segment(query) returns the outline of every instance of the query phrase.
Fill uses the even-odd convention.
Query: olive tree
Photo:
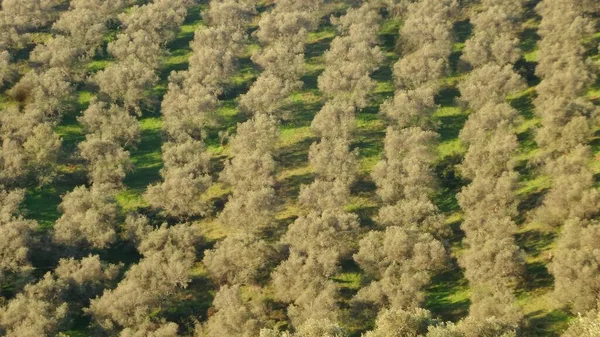
[[[149,186],[144,198],[154,207],[163,210],[166,214],[176,217],[187,217],[195,215],[206,215],[212,209],[208,200],[202,198],[202,194],[212,185],[212,179],[209,174],[210,158],[202,142],[193,140],[182,143],[166,143],[162,146],[164,166],[161,170],[163,182]]]
[[[55,242],[68,246],[75,246],[83,248],[87,247],[92,248],[104,249],[117,240],[117,227],[119,219],[119,209],[113,192],[105,186],[100,185],[96,185],[90,188],[83,186],[79,186],[64,196],[60,205],[63,214],[55,223],[53,238]]]
[[[231,142],[231,154],[233,158],[227,162],[220,176],[221,180],[232,187],[233,192],[219,217],[220,222],[233,228],[241,228],[247,231],[259,231],[269,226],[276,203],[273,174],[275,170],[275,162],[272,156],[273,151],[278,139],[277,126],[276,120],[272,117],[261,114],[244,123],[238,125],[238,133]]]
[[[66,259],[61,259],[54,273],[48,271],[39,282],[29,284],[4,306],[0,310],[0,332],[7,336],[55,336],[61,329],[69,326],[69,315],[79,310],[79,303],[97,295],[103,289],[107,282],[114,280],[118,274],[118,266],[102,263],[97,255],[87,257],[80,260]]]
[[[203,262],[211,278],[218,284],[255,284],[268,279],[269,273],[274,264],[278,261],[279,254],[276,248],[264,240],[255,236],[250,234],[241,233],[236,235],[232,235],[217,243],[213,249],[205,251]]]
[[[0,244],[0,282],[4,283],[11,275],[24,276],[28,275],[32,269],[32,267],[29,261],[30,250],[35,242],[34,232],[37,227],[37,222],[25,219],[19,214],[18,209],[24,198],[24,190],[14,190],[6,191],[3,187],[0,193],[0,231],[1,235]]]
[[[249,337],[256,336],[264,325],[266,316],[266,309],[260,298],[255,298],[248,300],[243,298],[240,286],[223,286],[216,294],[213,303],[216,313],[210,317],[206,325],[205,329],[207,337],[218,337],[222,336],[241,337]]]
[[[394,226],[387,228],[383,231],[371,231],[359,242],[360,250],[354,255],[354,259],[368,275],[374,279],[372,283],[361,289],[357,295],[356,299],[376,303],[382,306],[403,307],[417,307],[424,298],[422,288],[427,285],[433,272],[444,266],[446,255],[443,245],[429,234],[421,232],[418,228],[406,228]]]
[[[146,92],[157,83],[158,78],[154,71],[139,61],[134,59],[128,59],[123,62],[116,62],[111,64],[103,70],[96,73],[93,79],[95,83],[99,86],[101,94],[107,96],[112,102],[117,103],[129,109],[141,114],[141,105],[147,103],[149,99]]]
[[[91,300],[89,308],[84,311],[93,318],[95,324],[107,333],[114,334],[128,328],[133,329],[143,324],[148,319],[148,315],[157,308],[180,289],[186,287],[190,280],[190,270],[195,260],[196,251],[195,247],[199,239],[189,225],[182,224],[171,227],[162,226],[149,234],[147,238],[141,241],[138,248],[143,257],[140,262],[129,268],[124,277],[115,289],[105,290],[101,296]]]

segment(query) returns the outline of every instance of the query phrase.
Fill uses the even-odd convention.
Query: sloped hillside
[[[1,0],[0,5],[0,259],[0,336],[289,336],[430,336],[597,336],[600,291],[598,157],[600,6],[596,0],[414,0],[402,1],[260,0]]]

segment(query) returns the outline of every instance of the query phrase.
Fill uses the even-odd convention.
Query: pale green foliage
[[[83,124],[87,132],[97,134],[100,138],[111,141],[124,147],[129,147],[139,142],[140,132],[139,124],[136,118],[128,113],[128,111],[117,105],[95,100],[93,100],[82,116],[78,118],[78,121]]]
[[[554,293],[557,299],[572,306],[573,312],[582,313],[597,309],[597,294],[600,288],[600,279],[599,275],[600,265],[600,252],[596,243],[600,238],[600,223],[596,220],[583,220],[576,218],[571,218],[565,222],[555,250],[555,255],[549,269],[555,279],[555,286]]]
[[[509,331],[514,329],[523,318],[523,314],[517,302],[512,288],[503,286],[497,287],[476,286],[472,288],[470,315],[465,321],[465,326],[479,326],[488,319],[494,320],[502,326],[509,327]]]
[[[591,219],[599,213],[600,195],[594,187],[594,174],[587,166],[591,158],[591,149],[587,146],[579,145],[573,149],[568,153],[564,154],[555,160],[550,161],[545,168],[547,174],[553,178],[553,188],[544,196],[543,203],[535,212],[536,220],[545,223],[556,226],[562,224],[568,219],[578,218],[583,219]]]
[[[23,33],[27,31],[44,26],[56,19],[60,11],[56,9],[66,1],[60,0],[2,0],[2,11],[0,15],[0,22],[3,29],[13,30],[19,33]]]
[[[252,18],[256,13],[255,4],[257,0],[214,0],[209,3],[209,8],[203,13],[206,20],[211,26],[220,26],[224,27],[226,26],[237,25],[236,29],[242,29],[245,25],[249,23]]]
[[[261,51],[252,55],[252,61],[265,70],[261,76],[271,74],[285,81],[294,87],[300,87],[302,83],[298,81],[298,77],[302,74],[304,63],[303,44],[295,45],[291,45],[289,41],[281,39],[273,41],[268,47]]]
[[[304,325],[308,324],[312,321],[317,320],[325,320],[329,322],[337,322],[340,315],[339,309],[337,304],[338,300],[338,288],[336,284],[329,280],[324,283],[322,287],[311,287],[305,288],[303,292],[295,300],[288,308],[288,315],[293,326],[302,331]],[[308,331],[315,329],[307,327]]]
[[[403,56],[394,64],[393,71],[396,84],[399,89],[410,90],[417,90],[418,92],[408,94],[408,97],[399,97],[401,105],[395,107],[401,108],[409,102],[409,106],[414,106],[413,100],[427,102],[432,100],[433,96],[428,97],[428,92],[422,87],[436,88],[441,77],[449,71],[449,57],[452,50],[452,20],[458,9],[458,2],[453,0],[436,1],[432,0],[414,2],[406,6],[406,19],[400,31],[400,39],[399,44]],[[409,110],[406,115],[410,116],[416,113]]]
[[[319,6],[323,3],[323,0],[312,0],[300,2],[288,0],[278,2],[272,11],[261,16],[259,23],[259,30],[255,33],[261,42],[270,43],[280,40],[284,40],[284,37],[294,39],[291,43],[301,41],[302,37],[317,23],[317,19],[314,15]]]
[[[211,278],[218,284],[253,284],[265,279],[270,271],[270,267],[278,260],[278,252],[272,245],[261,239],[255,236],[247,234],[236,234],[228,237],[216,244],[214,249],[205,251],[203,262]]]
[[[126,216],[124,225],[123,226],[122,237],[127,240],[131,242],[136,246],[139,246],[142,241],[154,230],[149,224],[148,218],[144,215],[137,214],[135,213],[131,213]]]
[[[122,337],[176,337],[180,336],[178,333],[178,324],[170,322],[168,323],[154,323],[148,320],[138,326],[130,328],[126,328],[117,336]]]
[[[594,6],[586,1],[577,1],[577,5],[571,5],[571,1],[560,1],[550,0],[540,4],[535,8],[542,17],[538,32],[542,39],[538,43],[538,64],[536,68],[536,73],[542,80],[536,89],[538,96],[534,102],[536,107],[536,114],[542,118],[542,127],[537,131],[536,140],[542,149],[543,153],[554,157],[568,151],[579,144],[583,144],[592,135],[597,119],[598,109],[591,103],[578,97],[584,95],[587,88],[595,82],[596,76],[592,68],[592,64],[585,59],[585,49],[581,42],[582,38],[595,32],[593,20],[588,14]]]
[[[67,109],[72,98],[73,90],[73,86],[69,81],[66,74],[59,68],[51,68],[43,72],[31,71],[24,75],[21,79],[9,92],[15,99],[26,104],[30,109],[40,111],[46,118],[51,119],[61,115],[63,111]]]
[[[80,60],[92,58],[99,48],[108,32],[107,22],[116,18],[116,14],[126,6],[126,0],[110,0],[106,1],[94,0],[90,1],[78,0],[69,2],[69,9],[61,14],[59,19],[52,26],[52,30],[59,34],[46,41],[42,44],[38,44],[31,53],[30,60],[40,63],[46,67],[60,67],[69,73],[78,70],[75,64]]]
[[[325,71],[319,76],[318,83],[319,88],[327,98],[338,98],[355,107],[364,108],[368,103],[368,93],[374,89],[377,83],[368,76],[379,67],[384,58],[382,51],[376,45],[379,26],[380,16],[373,6],[367,3],[357,9],[351,9],[342,17],[332,19],[332,23],[341,31],[341,35],[336,37],[331,43],[329,50],[325,54]]]
[[[432,166],[435,159],[435,147],[438,137],[436,133],[415,127],[398,130],[389,126],[384,143],[384,157],[373,169],[372,176],[378,188],[377,193],[384,205],[379,209],[377,220],[383,226],[398,226],[406,228],[414,226],[439,237],[445,234],[443,219],[437,208],[427,197],[434,192],[435,182]]]
[[[581,55],[573,54],[569,54],[563,59],[554,61],[565,65],[559,69],[550,69],[558,73],[544,74],[542,69],[540,75],[545,76],[536,89],[541,97],[551,97],[554,95],[558,95],[569,98],[574,98],[584,93],[589,86],[595,82],[596,76],[593,72],[592,68],[583,60]]]
[[[299,79],[303,72],[305,40],[309,30],[313,29],[317,22],[315,12],[323,0],[316,0],[308,2],[277,2],[276,6],[269,12],[262,14],[255,35],[264,46],[262,50],[258,51],[252,55],[252,60],[263,68],[262,73],[245,94],[240,97],[240,106],[244,111],[254,114],[273,114],[280,108],[286,97],[290,95],[293,91],[301,87],[302,83]]]
[[[37,45],[31,53],[30,60],[43,66],[48,67],[55,67],[63,69],[68,69],[84,52],[76,46],[71,39],[65,36],[59,35],[47,41],[43,44]]]
[[[510,173],[506,173],[497,178],[491,177],[479,176],[459,193],[458,198],[461,208],[467,211],[462,227],[467,234],[464,241],[470,251],[462,256],[461,263],[467,269],[466,276],[474,285],[490,282],[504,284],[511,284],[522,272],[523,255],[514,242],[513,233],[516,229],[516,224],[510,219],[516,215],[516,202],[514,195],[515,176]]]
[[[219,222],[232,228],[239,229],[249,232],[259,232],[271,226],[273,219],[273,214],[278,203],[274,189],[269,186],[264,186],[252,190],[244,191],[240,193],[235,193],[229,198],[225,207],[219,216]]]
[[[448,323],[444,323],[434,326],[430,326],[427,333],[426,337],[465,337],[459,330],[458,326],[450,322],[446,322]],[[506,337],[511,337],[509,336],[503,336]]]
[[[341,327],[327,319],[310,319],[299,327],[298,327],[294,333],[284,332],[280,332],[276,330],[268,329],[262,329],[260,332],[260,337],[345,337],[347,335]]]
[[[67,324],[69,311],[77,310],[77,303],[96,295],[104,286],[105,282],[112,280],[118,275],[118,267],[102,263],[98,256],[90,256],[78,261],[71,259],[61,259],[55,273],[46,273],[42,279],[36,283],[30,284],[4,307],[0,308],[0,332],[5,336],[15,337],[30,336],[54,336],[59,328]]]
[[[585,316],[579,316],[576,320],[572,321],[569,327],[561,337],[594,337],[600,335],[600,321],[597,316],[597,314],[591,313]]]
[[[12,57],[8,51],[4,50],[5,51],[0,51],[0,89],[4,87],[4,85],[12,79],[14,75],[14,71],[11,64]]]
[[[425,44],[415,51],[407,55],[394,64],[393,72],[395,76],[395,80],[398,87],[404,89],[413,90],[423,86],[437,86],[437,82],[449,72],[449,64],[448,57],[451,50],[447,44],[440,43],[435,43]]]
[[[319,137],[324,137],[336,139],[350,139],[353,132],[356,127],[356,123],[355,118],[356,108],[342,101],[333,99],[326,102],[318,113],[316,114],[311,123],[311,128],[314,134]]]
[[[257,80],[253,83],[248,92],[240,97],[240,104],[241,108],[248,113],[257,114],[268,114],[272,115],[276,113],[281,106],[283,100],[295,90],[300,88],[301,82],[297,80],[293,81],[286,81],[274,74],[270,73],[266,73],[263,75],[259,76]]]
[[[180,217],[187,217],[195,215],[206,215],[211,209],[210,203],[202,198],[202,194],[210,187],[212,180],[209,174],[210,159],[202,142],[191,139],[181,144],[167,142],[162,146],[164,167],[161,171],[163,182],[148,187],[145,197],[153,207],[164,210],[169,216]]]
[[[413,199],[404,199],[394,204],[384,205],[380,208],[376,218],[377,222],[383,226],[396,226],[406,228],[414,226],[418,227],[421,231],[430,233],[437,238],[442,238],[448,235],[448,228],[444,221],[444,216],[426,195],[422,195]]]
[[[513,70],[512,65],[500,66],[491,64],[487,64],[472,71],[465,80],[461,81],[458,86],[461,93],[461,100],[467,103],[470,108],[477,111],[483,108],[485,104],[494,103],[499,104],[505,102],[507,96],[516,93],[526,88],[524,80]]]
[[[67,319],[68,309],[68,304],[53,298],[60,290],[59,286],[49,273],[37,283],[29,285],[3,308],[0,308],[0,331],[3,335],[12,337],[29,336],[48,336],[57,331],[61,324]]]
[[[122,10],[127,4],[129,0],[71,0],[69,3],[69,10],[61,15],[61,17],[53,24],[52,29],[66,35],[70,35],[72,39],[85,46],[91,48],[99,43],[104,37],[107,31],[106,22],[114,18],[118,12]]]
[[[501,103],[497,104],[491,103],[487,103],[474,113],[470,114],[468,119],[462,129],[461,129],[459,137],[465,143],[471,145],[479,142],[491,133],[498,129],[504,129],[509,128],[519,120],[519,113],[507,103]]]
[[[542,206],[535,210],[535,220],[555,226],[564,224],[557,243],[556,256],[549,268],[555,279],[555,296],[571,307],[574,312],[597,310],[597,291],[599,285],[597,277],[598,263],[593,242],[598,236],[598,224],[592,219],[598,215],[599,197],[593,172],[587,167],[592,155],[590,147],[585,145],[593,135],[597,122],[598,108],[582,97],[597,78],[591,64],[586,58],[586,49],[581,43],[583,38],[595,32],[594,19],[591,15],[597,5],[587,1],[563,1],[549,0],[537,5],[536,10],[542,17],[538,32],[542,39],[538,43],[538,63],[536,73],[542,80],[536,89],[538,96],[535,101],[536,112],[542,121],[535,138],[542,151],[545,170],[552,180],[552,188],[544,197]],[[594,323],[580,318],[567,332],[566,336],[580,336],[593,335]]]
[[[522,267],[524,258],[523,254],[516,245],[512,236],[511,230],[515,230],[515,223],[507,219],[497,219],[491,218],[477,221],[473,220],[465,223],[464,228],[470,231],[468,237],[464,240],[464,244],[469,248],[469,253],[462,256],[460,260],[461,265],[465,267],[466,271],[465,275],[474,284],[486,284],[503,285],[507,286],[511,284],[520,277],[523,271]],[[496,233],[488,233],[496,228]],[[475,230],[468,227],[474,227],[479,229]]]
[[[238,337],[250,337],[257,336],[260,330],[264,325],[266,309],[260,299],[254,298],[248,299],[244,299],[242,295],[242,289],[238,286],[223,286],[216,294],[213,302],[214,308],[218,311],[211,316],[206,325],[205,329],[207,337],[219,337],[223,336]]]
[[[356,178],[356,171],[358,167],[358,150],[350,150],[350,142],[342,138],[322,138],[319,143],[313,143],[309,150],[309,161],[317,177],[326,181],[339,181],[350,187]]]
[[[337,257],[324,255],[314,256],[307,256],[297,253],[292,248],[289,258],[280,264],[272,274],[272,281],[274,288],[276,298],[284,302],[289,303],[300,297],[305,293],[312,293],[316,289],[325,289],[331,281],[327,280],[337,271]]]
[[[29,262],[30,249],[35,240],[33,235],[38,223],[34,221],[25,219],[19,214],[18,209],[24,198],[24,190],[14,190],[8,191],[2,190],[0,193],[0,283],[4,283],[7,278],[12,274],[21,275],[28,275],[32,268]]]
[[[80,260],[72,258],[59,260],[59,263],[54,272],[56,277],[63,285],[66,289],[62,292],[62,296],[66,301],[80,303],[98,294],[104,287],[106,282],[114,280],[118,277],[121,265],[107,264],[101,261],[99,255],[90,255]]]
[[[358,167],[358,150],[350,150],[350,141],[343,138],[322,138],[320,142],[312,144],[309,151],[309,161],[314,170],[317,179],[310,185],[302,185],[298,201],[306,208],[311,209],[324,210],[334,208],[340,208],[347,204],[349,199],[350,189],[356,178],[356,171]]]
[[[392,204],[405,199],[414,199],[422,195],[428,195],[433,192],[435,182],[432,169],[432,164],[436,158],[435,147],[439,136],[431,131],[424,131],[418,127],[399,130],[389,126],[384,143],[384,159],[377,164],[372,173],[373,179],[378,187],[377,194],[385,204]]]
[[[114,243],[117,237],[116,232],[116,228],[118,224],[118,208],[113,192],[105,186],[100,185],[96,185],[90,188],[83,186],[79,186],[63,197],[60,207],[63,214],[55,223],[53,238],[55,242],[68,246],[76,246],[84,248],[94,248],[103,249]]]
[[[505,322],[494,317],[490,317],[483,319],[468,317],[459,323],[458,327],[461,332],[461,336],[468,337],[517,337],[518,325],[512,322]]]
[[[566,152],[580,144],[585,144],[593,135],[596,126],[598,122],[598,108],[588,101],[581,98],[572,98],[574,99],[553,95],[546,96],[538,96],[535,101],[537,114],[541,117],[541,127],[537,130],[535,140],[544,152],[544,154],[555,157],[560,154]]]
[[[168,0],[157,0],[142,6],[133,6],[128,13],[123,13],[118,16],[124,28],[124,34],[130,35],[136,32],[141,31],[147,32],[150,43],[156,43],[161,44],[174,38],[179,27],[184,21],[187,11],[186,7],[190,4],[190,0],[178,0],[174,1]]]
[[[372,331],[367,332],[363,337],[412,337],[423,336],[432,320],[431,313],[423,309],[416,309],[412,311],[407,311],[400,309],[384,309],[379,314],[376,321],[376,328]]]
[[[469,212],[468,218],[472,215],[473,219],[484,219],[493,215],[498,219],[515,217],[517,213],[515,196],[510,192],[513,191],[517,176],[514,172],[504,172],[499,176],[478,176],[467,186],[465,186],[457,196],[458,201],[461,207]],[[466,221],[465,226],[468,226],[468,219]],[[493,208],[489,208],[488,205],[493,205]],[[474,229],[469,227],[467,230]]]
[[[34,172],[39,183],[45,183],[53,178],[56,167],[56,157],[61,145],[61,139],[53,131],[52,125],[43,121],[43,113],[39,110],[27,108],[23,110],[16,107],[7,107],[0,115],[0,130],[2,141],[2,147],[0,151],[0,182],[7,184],[16,183]]]
[[[340,259],[349,258],[352,252],[355,248],[355,244],[359,228],[358,216],[338,209],[330,209],[319,213],[314,211],[305,216],[300,216],[289,226],[287,231],[283,238],[283,242],[293,247],[294,251],[311,256],[334,256]]]
[[[361,289],[357,295],[358,300],[373,302],[383,306],[391,305],[393,307],[417,307],[424,298],[421,289],[428,284],[432,273],[444,266],[446,255],[445,250],[441,243],[433,238],[430,234],[424,233],[415,228],[405,228],[393,226],[383,231],[371,231],[361,240],[359,252],[354,255],[354,259],[369,276],[375,279],[371,284]]]
[[[514,172],[514,162],[519,146],[513,127],[518,122],[518,112],[505,102],[508,97],[526,88],[524,79],[513,69],[512,63],[516,62],[520,55],[516,33],[524,3],[519,0],[510,3],[488,0],[483,3],[482,10],[473,17],[474,35],[467,41],[462,59],[475,69],[458,85],[463,103],[473,110],[459,136],[468,149],[460,168],[461,174],[472,181],[456,197],[465,214],[461,227],[465,233],[463,244],[467,249],[458,261],[465,269],[465,276],[469,281],[472,292],[469,316],[460,323],[460,329],[465,336],[491,336],[512,335],[523,317],[514,295],[514,288],[523,273],[524,255],[515,242],[514,233],[518,227],[512,219],[518,215],[515,193],[518,174]]]
[[[130,267],[125,276],[115,289],[105,291],[102,296],[92,300],[86,311],[102,329],[108,333],[113,333],[126,328],[136,328],[145,322],[149,314],[177,292],[179,288],[185,288],[190,280],[189,272],[195,260],[196,251],[195,246],[198,239],[189,225],[181,224],[168,228],[164,225],[151,233],[139,245],[140,252],[144,256],[139,263]]]
[[[491,177],[496,177],[505,172],[512,171],[515,163],[514,158],[517,152],[519,144],[516,136],[511,130],[505,121],[498,128],[486,134],[482,134],[483,137],[471,142],[467,142],[469,148],[463,162],[460,166],[461,175],[472,180],[479,176],[483,179]]]
[[[219,92],[223,83],[231,76],[235,68],[236,56],[242,52],[247,39],[245,32],[240,28],[233,29],[230,25],[238,23],[243,23],[245,19],[239,18],[236,20],[230,21],[225,25],[207,27],[196,31],[194,38],[190,45],[194,54],[190,56],[189,63],[190,65],[189,70],[186,74],[191,83],[197,83],[211,89],[211,91]],[[211,4],[216,3],[211,0]]]
[[[347,336],[343,329],[337,324],[329,319],[323,318],[318,318],[314,319],[310,319],[298,327],[296,331],[291,337],[343,337]]]
[[[437,107],[434,100],[435,96],[435,90],[434,86],[429,85],[425,85],[413,90],[397,90],[393,98],[386,101],[381,105],[381,111],[400,128],[418,127],[428,130],[436,126],[432,119],[432,115],[435,111]]]
[[[400,31],[401,38],[400,45],[405,57],[409,54],[421,48],[430,44],[437,44],[441,48],[448,49],[449,55],[452,41],[452,20],[458,12],[458,2],[455,0],[426,0],[422,1],[416,1],[408,5],[405,21]]]
[[[187,73],[175,73],[170,76],[169,88],[161,103],[164,122],[164,128],[171,139],[180,142],[185,142],[188,138],[199,139],[203,137],[204,127],[208,125],[211,120],[211,114],[216,108],[218,103],[215,93],[210,91],[207,87],[195,81],[196,79]]]
[[[578,69],[585,69],[586,67],[581,57],[584,51],[583,47],[580,43],[581,37],[594,32],[593,20],[585,14],[586,10],[591,13],[594,6],[591,2],[584,6],[587,1],[577,1],[575,6],[572,1],[564,1],[550,0],[539,3],[536,10],[542,17],[537,33],[542,37],[538,44],[540,52],[536,73],[543,78],[555,76],[569,76],[570,70]],[[588,73],[577,81],[587,82],[591,74]],[[575,90],[581,88],[576,85]],[[569,69],[563,69],[566,65]]]
[[[78,144],[81,155],[85,160],[89,162],[87,166],[89,179],[93,184],[104,184],[116,186],[120,186],[126,175],[132,168],[129,152],[125,150],[111,139],[106,139],[100,134],[87,134],[85,140]]]
[[[300,189],[299,203],[309,209],[315,209],[322,210],[343,208],[348,203],[350,196],[350,188],[344,181],[340,180],[327,181],[322,179],[318,179],[309,185],[302,185]]]
[[[138,251],[146,257],[156,254],[172,253],[171,250],[180,249],[186,258],[191,258],[195,250],[195,246],[199,243],[200,238],[194,231],[193,227],[184,223],[169,227],[165,224],[164,224],[147,234],[138,246]]]
[[[237,134],[231,141],[231,154],[233,158],[227,163],[221,175],[221,180],[231,185],[236,189],[243,190],[249,190],[267,185],[270,186],[274,183],[271,176],[275,168],[275,163],[272,157],[272,154],[278,141],[278,123],[275,118],[265,115],[258,115],[244,123],[238,124],[237,130]]]
[[[510,1],[502,1],[493,0],[482,2],[482,10],[472,16],[471,21],[474,27],[474,35],[466,41],[464,51],[461,59],[466,62],[471,66],[476,68],[489,64],[504,65],[513,64],[520,58],[519,42],[517,35],[522,16],[524,9],[525,1],[520,0]]]
[[[117,39],[109,44],[107,49],[114,57],[122,62],[139,62],[151,69],[155,69],[159,67],[161,58],[163,55],[164,51],[160,44],[153,42],[150,33],[144,30],[140,30],[127,34],[120,34]]]
[[[493,35],[486,31],[485,33],[478,34],[469,39],[465,43],[465,51],[461,59],[473,67],[478,67],[492,63],[500,65],[513,64],[520,58],[519,40],[510,34]],[[501,13],[488,13],[493,16],[502,15]]]
[[[221,173],[220,179],[232,187],[233,192],[219,218],[220,223],[233,228],[242,228],[247,231],[259,231],[269,226],[276,203],[274,187],[275,182],[273,176],[275,169],[275,163],[272,157],[272,153],[278,140],[277,123],[273,117],[261,114],[244,123],[238,125],[238,133],[231,142],[231,154],[233,158],[225,163],[225,167]]]
[[[128,59],[127,61],[112,63],[105,69],[96,73],[93,79],[98,85],[101,93],[109,97],[112,102],[117,103],[128,109],[133,109],[139,114],[141,113],[140,106],[142,103],[146,103],[148,99],[146,91],[153,87],[159,79],[152,69],[148,67],[138,60]]]

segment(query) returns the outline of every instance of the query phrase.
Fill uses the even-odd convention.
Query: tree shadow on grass
[[[28,188],[21,208],[24,216],[27,218],[38,221],[41,230],[47,230],[51,228],[56,220],[60,217],[61,213],[59,212],[58,207],[62,200],[63,195],[71,191],[77,186],[87,184],[87,173],[79,167],[73,166],[73,171],[61,173],[52,183],[47,185]]]
[[[554,278],[549,272],[546,265],[542,262],[535,262],[527,263],[525,267],[526,268],[524,281],[522,289],[518,292],[529,292],[534,291],[540,289],[551,289],[554,283]]]
[[[214,297],[216,287],[206,275],[195,276],[184,290],[166,300],[164,304],[165,309],[160,314],[169,321],[177,323],[188,332],[192,333],[194,328],[195,320],[202,321],[206,321],[210,314],[210,310]]]
[[[294,201],[298,198],[300,191],[302,185],[308,185],[313,182],[315,176],[311,173],[305,173],[307,174],[296,175],[290,176],[286,178],[278,184],[278,190],[277,194],[283,196],[287,199]]]
[[[570,317],[566,312],[560,309],[556,309],[545,313],[541,310],[528,314],[526,318],[528,322],[528,326],[524,330],[522,336],[527,337],[558,337],[567,328]]]
[[[462,43],[466,42],[468,38],[472,35],[473,26],[470,21],[469,19],[459,21],[455,22],[454,26],[453,27],[453,32],[456,42]]]
[[[449,269],[444,272],[434,276],[429,286],[426,290],[426,302],[424,307],[429,310],[435,315],[445,321],[449,321],[456,322],[467,316],[470,304],[470,300],[466,295],[462,296],[457,296],[458,293],[465,292],[468,286],[463,274],[456,261],[452,260]]]
[[[163,143],[162,138],[162,129],[148,129],[141,132],[141,141],[137,149],[131,151],[131,158],[134,165],[134,170],[128,174],[124,180],[124,184],[129,188],[140,191],[144,190],[150,184],[161,180],[159,171],[162,167],[161,148]]]
[[[530,212],[536,209],[541,205],[545,195],[548,191],[547,189],[543,189],[538,191],[534,191],[527,194],[520,200],[517,208],[519,214],[515,219],[518,224],[522,224],[526,222]]]
[[[308,151],[310,146],[315,140],[314,138],[310,137],[282,148],[277,151],[278,152],[275,158],[276,161],[282,169],[291,169],[305,165],[308,161]]]
[[[456,196],[465,185],[468,183],[459,176],[457,167],[462,161],[462,156],[457,154],[454,155],[446,156],[435,165],[434,170],[439,182],[436,195],[433,197],[433,201],[442,212],[448,214],[460,211],[460,207],[457,200]]]

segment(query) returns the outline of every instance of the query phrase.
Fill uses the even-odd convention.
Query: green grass
[[[516,192],[519,202],[518,232],[514,236],[526,255],[526,275],[518,290],[518,300],[527,318],[523,336],[559,336],[571,317],[551,297],[553,279],[547,268],[547,253],[554,245],[558,230],[529,221],[528,215],[552,182],[530,164],[538,152],[535,140],[535,130],[540,123],[534,112],[535,86],[539,81],[535,74],[539,18],[532,9],[537,1],[530,1],[520,37],[524,57],[515,65],[531,87],[508,101],[522,116],[516,131],[520,145],[516,163],[520,178]],[[469,20],[461,20],[454,25],[456,40],[451,58],[452,72],[442,83],[436,99],[437,109],[433,115],[440,138],[434,170],[440,182],[433,200],[444,214],[452,235],[448,240],[451,257],[447,268],[435,276],[425,291],[426,299],[424,306],[438,318],[456,322],[467,315],[470,302],[470,290],[457,261],[462,251],[461,211],[455,196],[466,183],[461,177],[458,167],[467,149],[458,136],[470,113],[456,102],[459,94],[455,84],[465,75],[459,68],[459,60],[465,42],[473,32]],[[277,217],[284,228],[303,211],[298,208],[297,199],[301,185],[311,183],[314,178],[308,159],[308,151],[315,138],[310,128],[311,121],[325,102],[318,89],[318,78],[325,66],[324,53],[337,33],[325,18],[317,30],[308,34],[303,88],[290,96],[282,109],[281,133],[275,157],[279,165],[276,186],[282,205]],[[169,51],[160,70],[160,84],[150,92],[156,103],[140,117],[141,142],[131,153],[133,169],[125,179],[123,189],[116,198],[124,211],[147,211],[148,205],[142,196],[148,185],[161,181],[161,147],[164,142],[159,102],[166,89],[170,73],[187,69],[194,32],[204,25],[200,13],[206,3],[192,8],[175,40],[167,45]],[[359,149],[360,170],[347,211],[356,213],[365,232],[376,227],[374,218],[380,205],[370,173],[381,158],[387,122],[380,112],[380,104],[393,96],[395,88],[391,70],[398,57],[396,46],[401,20],[386,19],[380,29],[380,45],[386,56],[385,64],[371,76],[377,81],[376,89],[372,92],[370,105],[356,113],[357,125],[352,147]],[[38,221],[42,230],[50,229],[60,214],[58,207],[62,195],[87,182],[83,164],[76,155],[77,145],[86,135],[77,118],[95,95],[89,88],[82,88],[77,94],[74,111],[66,113],[55,131],[64,139],[57,179],[50,185],[28,187],[23,209],[27,217]],[[238,110],[237,100],[250,86],[259,72],[249,56],[261,46],[253,42],[239,62],[239,71],[231,78],[220,98],[221,104],[215,112],[215,124],[208,129],[207,147],[217,172],[229,155],[229,148],[218,136],[224,132],[234,135],[237,124],[248,118]],[[215,287],[210,283],[202,266],[197,264],[191,286],[167,305],[161,314],[178,322],[183,316],[198,316],[204,320],[211,305]],[[341,272],[332,279],[341,287],[343,310],[349,310],[349,300],[366,281],[358,267],[351,261],[344,261]],[[205,249],[228,233],[211,216],[193,223],[206,239]],[[355,337],[373,325],[372,317],[355,316],[348,311],[348,328]],[[217,182],[206,194],[221,208],[230,190]],[[85,70],[90,74],[103,69],[113,61],[104,54],[86,64]],[[588,91],[588,98],[600,105],[600,80]],[[84,328],[86,323],[67,333],[71,336],[88,336],[92,334]],[[330,11],[343,14],[345,6],[331,6]],[[600,34],[595,34],[590,43],[600,40]],[[593,147],[596,153],[600,151],[600,141]],[[2,95],[0,105],[7,104]],[[596,164],[595,169],[600,172],[600,165]]]

